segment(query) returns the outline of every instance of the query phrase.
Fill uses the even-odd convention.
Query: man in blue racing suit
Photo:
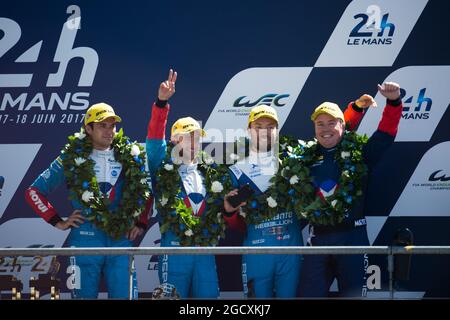
[[[192,215],[203,218],[207,213],[207,207],[206,202],[207,194],[202,173],[198,169],[198,153],[201,149],[200,136],[204,136],[204,132],[197,121],[190,117],[186,117],[177,120],[173,125],[171,131],[171,141],[183,151],[182,155],[172,155],[182,162],[177,170],[180,176],[181,191],[179,195],[174,194],[169,196],[178,197],[183,200],[187,207],[192,209]],[[175,286],[177,292],[181,298],[217,298],[219,294],[218,279],[214,255],[161,255],[159,259],[159,274],[161,285]],[[165,138],[165,133],[168,115],[170,107],[168,100],[175,92],[176,72],[170,70],[168,79],[160,84],[157,101],[153,104],[151,116],[148,127],[146,146],[149,168],[152,175],[152,181],[158,182],[155,176],[167,155],[167,144]],[[161,247],[180,247],[180,240],[170,228],[161,234]],[[157,212],[161,221],[164,215],[175,214],[175,212],[163,212]],[[155,192],[155,201],[164,202],[162,195]],[[158,189],[154,186],[153,190]]]
[[[339,297],[359,297],[363,296],[364,277],[365,273],[364,267],[365,259],[363,255],[330,255],[306,255],[302,269],[299,290],[300,297],[316,297],[324,298],[328,296],[330,287],[335,277],[338,283]],[[335,194],[340,188],[339,182],[342,173],[335,156],[343,157],[348,155],[336,154],[339,146],[345,135],[344,126],[347,121],[337,105],[329,102],[325,102],[315,109],[311,117],[315,127],[315,133],[318,143],[318,159],[310,168],[316,190],[316,195],[325,202],[327,198]],[[345,214],[342,222],[332,225],[310,223],[310,239],[309,244],[313,246],[369,246],[364,211],[364,198],[368,183],[368,176],[363,176],[360,181],[356,181],[352,184],[362,183],[363,196],[351,202],[351,207]],[[378,128],[363,147],[362,151],[363,161],[368,169],[369,175],[395,140],[402,111],[402,102],[400,96],[400,86],[393,82],[387,82],[382,85],[378,85],[378,90],[387,100]],[[355,115],[353,126],[361,119],[364,111],[357,101],[350,106]]]
[[[132,247],[132,242],[137,236],[142,235],[147,226],[148,220],[148,212],[151,206],[151,202],[147,203],[146,210],[142,212],[133,228],[119,239],[115,239],[89,221],[85,219],[88,214],[79,201],[72,199],[71,204],[75,211],[66,219],[61,218],[47,198],[55,189],[66,183],[63,163],[64,153],[51,163],[50,167],[40,174],[30,187],[26,191],[25,196],[27,201],[34,211],[50,224],[61,230],[71,229],[68,240],[69,246],[78,247]],[[93,150],[89,157],[95,162],[94,169],[95,175],[101,193],[109,198],[110,202],[109,209],[113,210],[118,207],[124,187],[122,164],[115,159],[114,151],[111,147],[116,131],[116,123],[121,121],[120,117],[115,114],[112,107],[104,103],[92,105],[87,111],[84,120],[84,129],[87,136],[78,136],[79,139],[91,139]],[[90,299],[97,299],[100,280],[102,272],[105,277],[109,298],[125,299],[129,298],[129,261],[128,256],[124,256],[77,256],[70,259],[75,273],[81,273],[75,275],[75,279],[79,279],[81,283],[75,283],[72,293],[73,298]],[[133,278],[134,287],[132,293],[134,298],[137,298],[137,291],[136,282]]]
[[[236,188],[248,184],[258,194],[265,192],[270,186],[270,179],[276,174],[278,167],[278,157],[272,146],[278,135],[278,119],[276,111],[271,107],[264,105],[253,107],[250,113],[248,121],[248,129],[250,136],[250,148],[248,157],[240,160],[229,168],[233,183]],[[272,297],[285,298],[295,297],[299,276],[298,272],[302,258],[298,255],[244,255],[242,265],[242,278],[245,297],[268,298]],[[280,208],[278,215],[259,224],[245,226],[237,208],[233,208],[226,198],[237,194],[237,188],[227,195],[224,202],[224,218],[231,227],[247,233],[243,245],[248,246],[299,246],[303,245],[300,225],[294,212],[286,212],[285,208]]]

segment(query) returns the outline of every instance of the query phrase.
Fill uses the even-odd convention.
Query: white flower
[[[282,150],[285,150],[287,146],[287,143],[283,143],[285,144],[280,144]]]
[[[141,184],[147,184],[147,178],[142,178],[140,181]]]
[[[94,196],[93,192],[91,192],[87,190],[83,192],[82,196],[82,200],[85,202],[89,202],[91,198],[95,197]]]
[[[75,158],[74,161],[76,165],[76,166],[80,166],[82,164],[86,161],[86,159],[79,157],[77,158]]]
[[[271,197],[269,197],[265,200],[267,200],[269,207],[273,208],[277,207],[277,203],[276,200]]]
[[[169,164],[165,164],[164,167],[165,170],[169,171],[173,170],[173,165]]]
[[[210,165],[214,163],[214,161],[212,157],[204,157],[203,161],[204,159],[205,164]]]
[[[74,134],[74,136],[80,140],[84,139],[86,137],[86,133],[85,135],[84,130],[81,131]]]
[[[283,168],[281,172],[281,176],[286,177],[287,173],[287,172],[290,168],[291,167],[287,166]]]
[[[192,230],[190,229],[189,229],[185,231],[185,235],[189,237],[190,237],[194,234]]]
[[[164,206],[167,204],[168,200],[168,198],[167,198],[163,196],[162,196],[160,200],[161,205]]]
[[[306,145],[308,148],[311,147],[317,143],[314,141],[308,141]]]
[[[140,211],[136,211],[133,213],[133,217],[137,217],[142,213]]]
[[[298,142],[301,146],[305,146],[306,144],[304,140],[300,140],[299,138]]]
[[[230,155],[230,159],[233,160],[238,160],[239,158],[239,156],[237,154],[233,153],[231,154]]]
[[[337,200],[333,200],[331,203],[332,207],[335,207],[337,203]]]
[[[219,193],[223,191],[223,185],[218,181],[214,181],[211,186],[211,191],[215,193]]]
[[[307,212],[301,212],[301,215],[305,218],[307,218]]]
[[[183,163],[183,161],[182,160],[178,158],[174,158],[173,161],[174,164],[179,165]]]
[[[342,151],[341,153],[341,157],[342,159],[346,159],[346,158],[350,157],[351,153],[350,155],[350,152],[346,151]]]
[[[243,217],[244,218],[246,218],[246,214],[242,209],[242,207],[240,207],[239,210],[240,210],[239,215]]]
[[[299,181],[299,179],[297,175],[295,175],[291,177],[289,181],[291,185],[297,184]]]
[[[350,177],[349,171],[348,170],[344,170],[342,173],[343,176],[348,178],[349,177]]]
[[[138,145],[134,144],[135,145],[132,145],[130,154],[134,157],[134,156],[138,156],[141,152]]]

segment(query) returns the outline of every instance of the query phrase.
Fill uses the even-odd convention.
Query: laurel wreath
[[[167,149],[166,156],[156,174],[155,190],[159,198],[156,202],[156,206],[162,217],[162,222],[160,226],[160,232],[164,233],[170,230],[174,233],[179,240],[180,246],[214,246],[218,244],[220,238],[225,236],[226,225],[222,215],[221,208],[223,207],[224,195],[233,189],[230,177],[225,166],[216,164],[213,158],[202,151],[198,157],[199,163],[197,168],[203,176],[206,190],[206,201],[207,205],[206,209],[200,217],[193,214],[192,208],[187,206],[182,196],[182,183],[178,170],[181,164],[180,160],[172,159],[171,155],[174,144],[169,143]]]
[[[297,173],[302,181],[302,186],[304,189],[303,198],[295,202],[295,210],[299,219],[306,218],[312,225],[335,225],[341,223],[344,219],[347,212],[351,209],[354,202],[363,195],[363,182],[368,172],[367,167],[363,160],[363,146],[367,143],[368,139],[366,135],[359,135],[355,132],[346,130],[340,143],[336,147],[335,160],[341,173],[338,183],[339,187],[334,194],[325,199],[321,198],[316,194],[311,174],[309,168],[323,158],[319,151],[319,147],[316,140],[306,142],[286,137],[295,146],[288,150],[292,157],[295,158],[300,169]]]
[[[83,128],[82,130],[68,137],[68,142],[62,151],[61,159],[63,164],[67,185],[70,191],[70,198],[78,201],[82,207],[82,214],[99,228],[115,239],[119,239],[131,229],[136,221],[138,216],[144,211],[146,203],[150,196],[149,186],[147,181],[148,175],[145,169],[145,154],[142,147],[136,142],[131,143],[128,137],[124,136],[122,128],[115,136],[112,144],[115,160],[122,164],[122,174],[124,174],[124,184],[119,206],[115,209],[110,208],[111,201],[106,196],[101,194],[94,170],[95,161],[89,158],[93,148],[91,140],[87,138]]]
[[[284,136],[280,136],[278,160],[279,164],[278,169],[275,175],[269,180],[270,186],[265,192],[257,194],[255,193],[246,201],[246,205],[242,206],[239,213],[244,219],[247,224],[258,224],[266,220],[272,219],[282,211],[294,211],[298,202],[304,200],[304,195],[315,190],[305,181],[306,175],[304,169],[298,161],[296,155],[292,152],[294,148],[290,145],[293,141]],[[249,142],[247,138],[238,140],[235,144],[235,150],[238,149],[238,155],[248,156],[249,152]],[[239,156],[232,156],[231,160],[238,160]]]

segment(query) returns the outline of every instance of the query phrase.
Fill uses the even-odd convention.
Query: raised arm
[[[151,117],[149,122],[146,143],[146,149],[149,169],[152,176],[155,174],[164,159],[167,148],[165,138],[165,132],[167,124],[168,115],[170,108],[168,101],[175,92],[175,85],[178,74],[171,69],[167,80],[162,82],[159,88],[157,101],[152,105]]]

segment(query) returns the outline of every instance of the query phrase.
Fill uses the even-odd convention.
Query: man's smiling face
[[[335,146],[339,143],[342,138],[344,131],[344,124],[341,119],[337,119],[329,115],[324,113],[319,115],[314,121],[316,138],[321,145],[326,148],[331,148]]]

